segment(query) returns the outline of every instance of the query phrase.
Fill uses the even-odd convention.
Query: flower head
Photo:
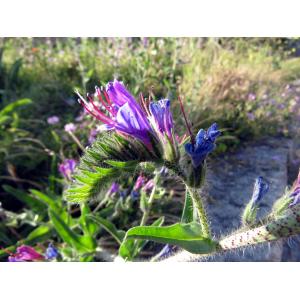
[[[39,261],[44,259],[44,256],[39,253],[33,248],[29,246],[23,245],[19,247],[18,247],[16,253],[8,257],[9,262],[16,262],[35,261]]]
[[[256,180],[254,186],[253,192],[251,200],[253,205],[257,205],[268,191],[269,189],[269,184],[265,181],[263,177],[259,176]]]
[[[47,119],[47,123],[50,125],[54,125],[58,123],[59,123],[60,120],[58,116],[52,116],[48,118]]]
[[[185,150],[187,154],[191,157],[193,165],[196,168],[204,161],[208,154],[214,150],[215,148],[215,141],[217,137],[221,134],[216,123],[214,123],[214,124],[210,126],[208,130],[206,132],[204,129],[200,129],[196,137],[195,144],[191,143],[189,143],[185,144]]]
[[[54,247],[52,243],[51,242],[46,250],[45,254],[45,258],[49,260],[55,259],[58,255],[59,254],[58,250]]]
[[[76,126],[74,123],[69,123],[64,126],[64,130],[67,132],[75,132],[77,127]]]
[[[106,89],[96,88],[94,96],[98,98],[101,107],[95,103],[92,96],[87,95],[88,103],[78,92],[79,101],[89,113],[105,124],[101,129],[108,130],[115,130],[118,134],[129,136],[140,141],[146,145],[150,151],[157,146],[157,141],[159,141],[164,152],[165,159],[172,160],[177,158],[177,143],[173,135],[173,121],[170,109],[170,101],[165,99],[155,102],[145,99],[141,95],[139,103],[134,98],[121,82],[115,80],[108,83]]]
[[[75,160],[73,159],[66,159],[62,162],[64,163],[59,164],[59,171],[66,179],[71,180],[71,176],[73,173],[77,164]]]
[[[148,146],[150,143],[150,134],[152,133],[152,129],[145,113],[139,104],[120,81],[114,80],[114,82],[109,82],[105,90],[100,90],[97,86],[95,93],[105,111],[102,111],[94,102],[92,97],[88,95],[89,104],[78,92],[79,97],[79,101],[89,113],[99,120],[103,122],[105,125],[106,130],[115,130],[122,134],[129,135],[142,141]]]

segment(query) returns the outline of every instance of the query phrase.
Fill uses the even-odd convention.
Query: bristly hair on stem
[[[191,126],[188,121],[186,116],[182,100],[180,96],[178,96],[179,104],[180,102],[180,107],[182,114],[183,114],[186,125],[186,127],[190,136],[192,146],[194,147],[195,143],[195,138],[191,130]]]

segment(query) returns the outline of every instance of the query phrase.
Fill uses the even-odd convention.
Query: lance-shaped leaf
[[[90,200],[96,198],[100,192],[106,188],[110,183],[133,173],[138,168],[140,164],[148,161],[151,162],[162,162],[160,157],[158,149],[153,149],[153,151],[149,151],[143,143],[136,139],[121,136],[113,132],[103,132],[93,144],[86,150],[74,175],[74,181],[66,191],[64,195],[67,201],[80,202]]]
[[[76,233],[68,226],[60,216],[53,211],[49,209],[49,216],[52,222],[55,229],[60,236],[64,241],[65,242],[72,247],[74,247],[78,252],[82,253],[91,252],[95,250],[96,246],[95,240],[89,236],[83,236]]]
[[[121,230],[118,230],[113,223],[105,219],[98,216],[96,216],[90,215],[89,218],[102,227],[120,244],[121,244],[123,239],[125,235],[125,232]]]
[[[178,246],[192,253],[199,254],[213,253],[216,249],[217,243],[209,238],[203,236],[201,230],[201,224],[194,222],[191,223],[185,224],[178,223],[170,226],[161,227],[155,226],[140,226],[131,228],[127,233],[126,236],[127,239],[144,239],[153,241],[161,243],[169,244]]]
[[[131,260],[138,255],[143,248],[144,248],[148,241],[146,240],[140,240],[135,242],[133,239],[123,239],[123,241],[119,249],[119,255],[123,258],[127,260]],[[164,217],[160,217],[159,219],[155,220],[152,224],[152,226],[160,226],[162,225],[164,221]]]

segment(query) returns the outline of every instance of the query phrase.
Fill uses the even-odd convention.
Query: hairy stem
[[[286,215],[283,216],[265,225],[243,232],[233,234],[221,240],[219,244],[221,249],[224,250],[236,249],[237,248],[249,245],[253,245],[269,241],[277,240],[281,238],[288,237],[300,233],[300,207],[296,207],[287,211]]]
[[[201,198],[197,189],[192,188],[188,186],[186,186],[187,189],[190,194],[191,197],[196,208],[197,209],[203,234],[208,237],[212,236],[211,235],[211,233],[210,229],[206,212]]]

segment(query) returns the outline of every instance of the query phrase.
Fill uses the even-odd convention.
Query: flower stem
[[[154,178],[153,177],[154,185],[152,189],[151,193],[147,202],[147,208],[144,210],[142,218],[140,224],[140,226],[144,226],[146,223],[147,222],[154,198],[157,187],[157,184],[161,175],[160,172],[157,172]]]
[[[208,237],[211,237],[211,234],[207,216],[202,200],[197,189],[192,188],[188,186],[186,186],[187,189],[189,193],[198,212],[198,217],[199,215],[200,222],[202,229],[203,234]]]
[[[78,139],[73,133],[73,132],[68,131],[68,133],[73,140],[83,152],[84,150],[85,152],[85,148],[84,147]]]

